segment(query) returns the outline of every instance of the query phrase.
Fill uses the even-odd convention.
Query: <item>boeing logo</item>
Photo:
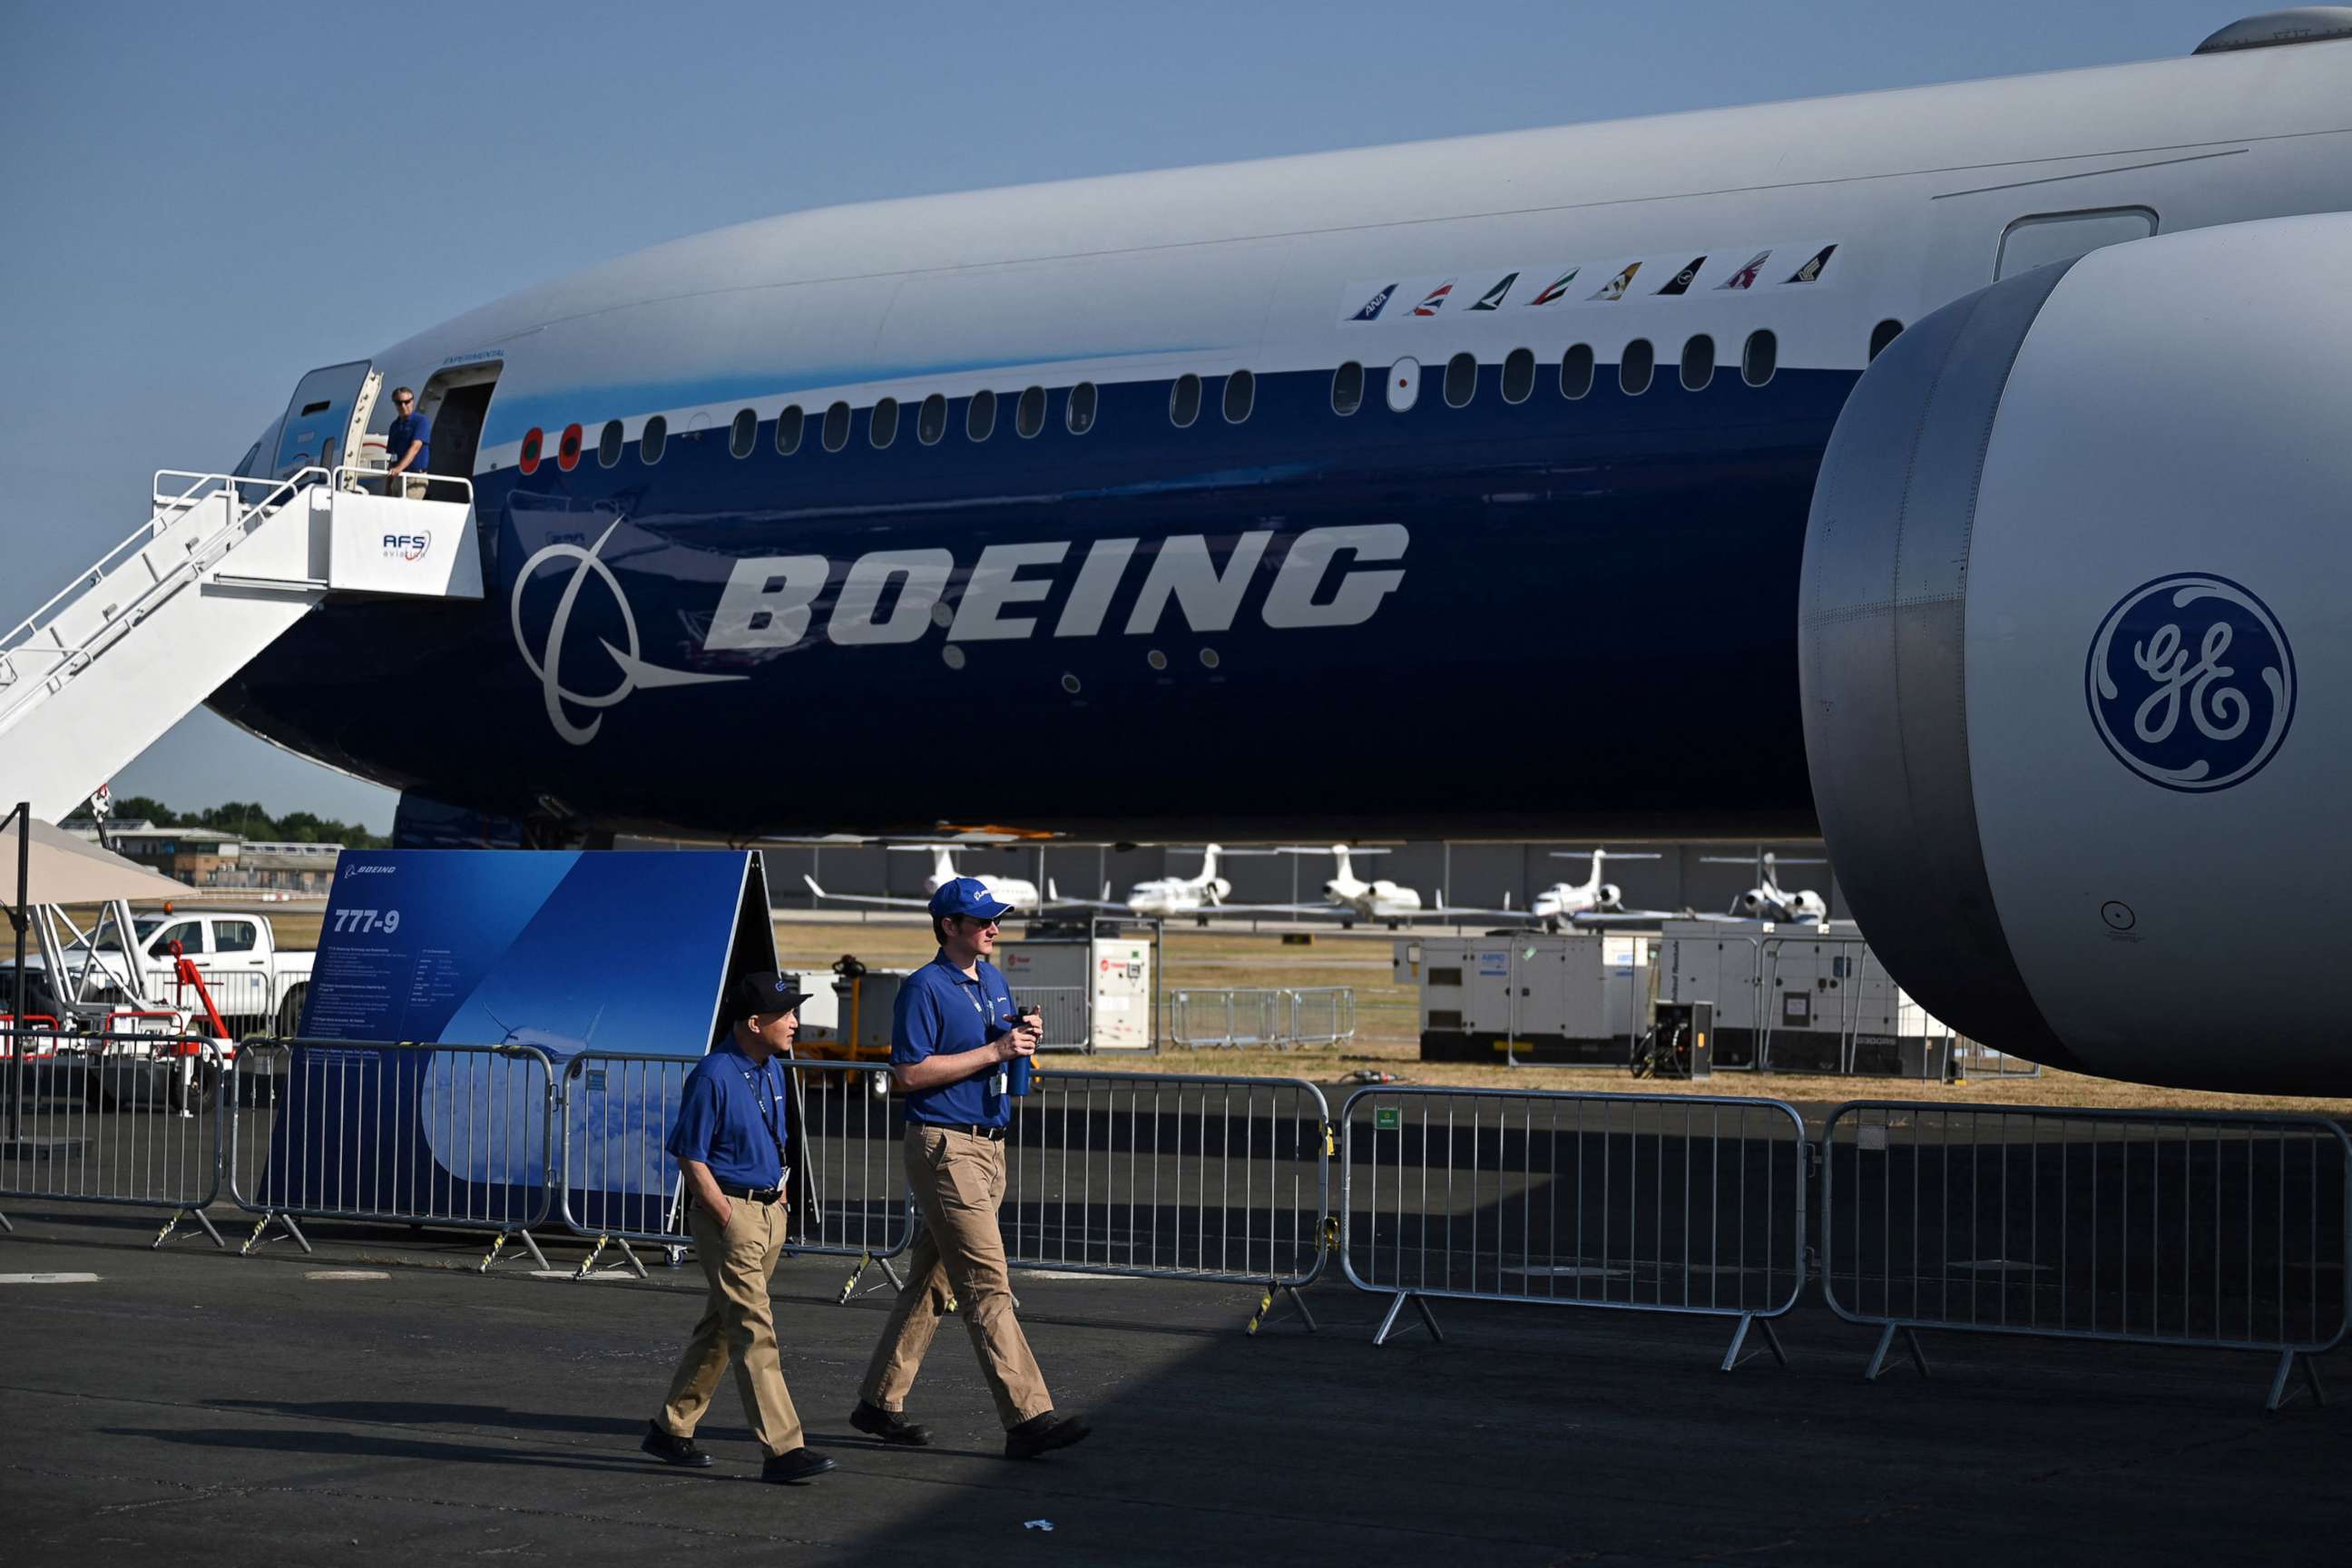
[[[2109,611],[2093,641],[2086,664],[2086,696],[2095,726],[2110,752],[2139,776],[2166,788],[2199,794],[2231,787],[2255,774],[2276,754],[2293,719],[2296,691],[2292,649],[2273,614],[2252,592],[2228,579],[2202,573],[2163,576],[2136,589]]]
[[[541,681],[547,716],[558,733],[572,745],[586,745],[602,727],[601,710],[615,706],[638,689],[744,679],[742,675],[700,673],[654,665],[641,659],[641,645],[632,608],[616,577],[597,554],[623,520],[617,519],[587,548],[569,542],[550,543],[530,556],[518,571],[510,598],[510,625],[524,662]],[[598,639],[618,670],[618,682],[603,691],[583,693],[562,686],[560,665],[572,613],[583,583],[592,575],[606,588],[618,610],[626,648]],[[545,641],[535,654],[524,630],[521,607],[525,589],[540,568],[551,561],[574,562],[546,631]],[[572,707],[597,712],[583,724],[571,718]]]
[[[1153,635],[1173,612],[1192,633],[1226,633],[1252,605],[1264,626],[1278,630],[1345,627],[1368,622],[1404,580],[1402,569],[1370,564],[1402,561],[1411,539],[1402,523],[1317,527],[1297,534],[1270,575],[1261,570],[1276,534],[1271,530],[1249,530],[1232,539],[1220,562],[1205,534],[1160,539],[1139,568],[1140,538],[1097,539],[1081,548],[1066,541],[985,545],[967,572],[945,547],[875,551],[839,569],[823,555],[755,557],[735,562],[702,642],[704,652],[772,651],[793,647],[815,634],[838,647],[909,644],[943,628],[947,644],[1093,637],[1116,629],[1129,637]],[[522,563],[509,601],[517,648],[541,686],[551,723],[572,744],[585,744],[596,735],[602,717],[576,721],[570,709],[606,710],[640,689],[749,679],[741,674],[707,674],[652,665],[642,660],[634,616],[618,581],[598,555],[618,519],[590,546],[551,542]],[[627,647],[603,644],[620,671],[615,686],[584,694],[561,683],[561,657],[581,584],[593,574],[618,606]],[[556,560],[574,563],[541,644],[535,650],[522,622],[523,590],[542,566]],[[1123,621],[1110,613],[1134,584]],[[962,655],[950,648],[950,664],[960,668]],[[1060,589],[1057,612],[1044,611]]]
[[[357,875],[379,875],[393,874],[395,868],[392,866],[345,862],[341,877],[347,880]]]

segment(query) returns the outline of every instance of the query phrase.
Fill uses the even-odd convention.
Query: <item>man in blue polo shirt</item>
[[[689,1203],[688,1228],[709,1286],[708,1304],[677,1367],[662,1413],[650,1422],[644,1450],[672,1466],[709,1467],[713,1458],[691,1440],[731,1357],[749,1422],[763,1450],[762,1481],[798,1482],[835,1468],[832,1459],[804,1447],[803,1427],[782,1377],[768,1287],[786,1239],[786,1074],[772,1058],[790,1054],[797,1028],[796,1008],[807,996],[779,973],[742,975],[729,994],[732,1029],[688,1075],[667,1150],[677,1158]]]
[[[415,409],[414,391],[404,385],[394,390],[393,400],[396,415],[386,435],[387,476],[403,476],[397,484],[387,477],[384,493],[396,497],[404,492],[407,499],[420,499],[425,494],[430,458],[430,424],[426,416]]]
[[[940,952],[901,984],[892,1018],[893,1083],[906,1098],[904,1150],[909,1185],[922,1221],[906,1279],[868,1368],[851,1425],[888,1443],[924,1447],[929,1431],[906,1420],[903,1405],[944,1311],[958,1301],[1006,1432],[1006,1456],[1025,1459],[1080,1441],[1090,1429],[1082,1418],[1058,1415],[1015,1314],[998,1213],[1006,1186],[1003,1139],[1012,1111],[999,1076],[1013,1058],[1034,1055],[1040,1035],[1034,1020],[1016,1016],[1003,976],[992,963],[1001,917],[1011,912],[978,879],[961,878],[942,885],[929,903]]]

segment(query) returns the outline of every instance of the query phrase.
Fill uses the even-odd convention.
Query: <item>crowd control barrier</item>
[[[2298,1362],[2315,1401],[2324,1398],[2311,1359],[2344,1341],[2348,1329],[2346,1266],[2352,1258],[2352,1143],[2334,1122],[2309,1117],[2095,1110],[1865,1101],[1840,1106],[1826,1124],[1822,1184],[1822,1269],[1826,1301],[1841,1318],[1883,1329],[1865,1375],[1876,1380],[1899,1336],[1922,1375],[1928,1371],[1916,1331],[1928,1329],[2259,1352],[2277,1357],[2268,1406],[2283,1405]]]
[[[532,1232],[543,1227],[552,1209],[554,1073],[549,1057],[533,1047],[290,1040],[255,1037],[241,1043],[235,1066],[229,1185],[234,1200],[257,1218],[240,1252],[250,1252],[277,1224],[307,1252],[312,1249],[299,1223],[302,1218],[330,1218],[485,1231],[496,1238],[478,1268],[487,1272],[510,1240],[520,1241],[542,1270],[549,1266]]]
[[[1793,1309],[1806,1279],[1808,1145],[1801,1116],[1787,1103],[1760,1099],[1382,1087],[1357,1091],[1342,1109],[1341,1262],[1357,1289],[1393,1298],[1373,1341],[1384,1343],[1409,1301],[1434,1338],[1444,1338],[1428,1302],[1440,1298],[1711,1315],[1738,1320],[1722,1369],[1738,1366],[1754,1327],[1775,1360],[1786,1361],[1770,1321]]]
[[[11,1139],[8,1158],[0,1163],[0,1198],[58,1200],[167,1209],[171,1215],[151,1245],[159,1247],[189,1221],[226,1247],[205,1209],[220,1195],[223,1089],[227,1068],[218,1043],[198,1037],[146,1035],[73,1035],[0,1026],[0,1050],[5,1050],[6,1093],[0,1112]],[[3,1213],[0,1228],[15,1229]]]
[[[676,1160],[666,1147],[679,1110],[684,1085],[698,1058],[593,1051],[573,1058],[562,1068],[555,1115],[560,1137],[559,1219],[565,1230],[593,1240],[574,1278],[589,1278],[607,1247],[619,1249],[628,1268],[646,1274],[636,1246],[660,1247],[677,1256],[691,1246]],[[888,1064],[782,1058],[777,1065],[789,1073],[793,1107],[789,1159],[787,1248],[795,1253],[845,1256],[858,1260],[841,1295],[845,1301],[866,1268],[878,1265],[896,1285],[894,1261],[911,1243],[912,1224],[901,1149],[902,1107],[891,1094]]]
[[[1000,1219],[1013,1268],[1255,1285],[1263,1292],[1250,1331],[1265,1322],[1277,1297],[1288,1298],[1311,1331],[1316,1325],[1299,1293],[1322,1272],[1328,1224],[1330,1130],[1327,1102],[1317,1087],[1301,1079],[1039,1070],[1029,1096],[1018,1098],[1006,1142],[1006,1193]]]
[[[1353,1038],[1356,1029],[1354,991],[1347,987],[1281,988],[1195,988],[1173,990],[1168,995],[1169,1037],[1171,1044],[1181,1048],[1234,1049],[1265,1046],[1288,1049],[1304,1045],[1341,1045]]]

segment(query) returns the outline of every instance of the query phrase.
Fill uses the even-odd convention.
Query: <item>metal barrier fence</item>
[[[257,1023],[265,1028],[276,1021],[279,999],[275,974],[258,970],[217,968],[198,961],[195,967],[215,1010],[235,1028],[241,1021]],[[142,979],[146,994],[162,1005],[188,1011],[200,1021],[204,1006],[194,987],[182,983],[173,968],[150,968],[143,972]]]
[[[1298,1293],[1321,1274],[1329,1225],[1328,1163],[1332,1146],[1328,1105],[1315,1085],[1296,1079],[1040,1070],[1032,1095],[1018,1099],[1006,1142],[1007,1187],[1000,1218],[1010,1262],[1014,1268],[1258,1285],[1264,1292],[1250,1331],[1264,1323],[1278,1294],[1293,1300],[1310,1330],[1316,1325]]]
[[[544,1226],[552,1207],[554,1071],[549,1057],[532,1047],[287,1040],[256,1037],[243,1042],[236,1058],[228,1185],[237,1204],[258,1217],[241,1251],[251,1251],[275,1222],[309,1252],[299,1220],[305,1217],[416,1224],[494,1233],[481,1272],[494,1266],[509,1238],[520,1240],[541,1268],[549,1267],[531,1232]]]
[[[1169,1037],[1172,1045],[1187,1048],[1230,1049],[1262,1047],[1289,1049],[1304,1045],[1337,1045],[1352,1039],[1356,1031],[1354,991],[1347,987],[1283,988],[1223,988],[1175,989],[1168,996]]]
[[[561,1143],[558,1215],[565,1230],[594,1240],[574,1278],[588,1279],[607,1246],[619,1247],[628,1268],[646,1274],[632,1243],[681,1251],[693,1244],[686,1227],[677,1167],[667,1149],[685,1083],[698,1058],[599,1052],[574,1056],[562,1068],[556,1111]],[[866,1267],[879,1264],[896,1284],[890,1263],[910,1246],[912,1224],[901,1152],[902,1105],[892,1096],[888,1064],[784,1059],[779,1064],[792,1074],[793,1116],[789,1156],[787,1248],[793,1252],[852,1257],[859,1260],[841,1295],[846,1300]]]
[[[1807,1144],[1801,1116],[1787,1103],[1759,1099],[1434,1089],[1366,1088],[1342,1108],[1341,1257],[1347,1278],[1361,1290],[1394,1297],[1373,1341],[1384,1342],[1408,1300],[1441,1341],[1429,1300],[1445,1298],[1726,1316],[1738,1320],[1722,1370],[1739,1365],[1750,1328],[1760,1324],[1768,1350],[1786,1363],[1770,1320],[1791,1310],[1806,1279]]]
[[[1957,1034],[1952,1040],[1952,1061],[1956,1076],[1961,1079],[1980,1077],[1990,1078],[2011,1077],[2039,1078],[2043,1070],[2041,1064],[1997,1049]]]
[[[2352,1142],[2334,1122],[2307,1117],[2088,1110],[1868,1101],[1840,1106],[1825,1128],[1822,1237],[1824,1298],[1841,1318],[1883,1327],[1866,1374],[1877,1378],[1899,1333],[1919,1372],[1927,1372],[1916,1331],[1934,1329],[2252,1351],[2278,1356],[2268,1405],[2278,1408],[2298,1360],[2315,1399],[2321,1393],[2311,1358],[2342,1342],[2352,1324],[2345,1272],[2352,1258]]]
[[[220,1194],[223,1086],[227,1070],[217,1043],[188,1037],[73,1035],[0,1028],[8,1119],[16,1133],[0,1167],[0,1196],[167,1208],[171,1215],[151,1245],[159,1247],[188,1219],[225,1248],[225,1242],[204,1211]],[[0,1228],[15,1229],[1,1213]]]

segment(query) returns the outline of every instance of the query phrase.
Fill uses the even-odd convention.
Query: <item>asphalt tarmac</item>
[[[1010,1463],[963,1334],[942,1331],[912,1405],[940,1439],[929,1451],[882,1450],[845,1422],[886,1300],[872,1293],[838,1306],[842,1259],[788,1259],[776,1282],[789,1378],[812,1436],[841,1467],[808,1487],[764,1487],[730,1380],[701,1435],[720,1462],[700,1474],[659,1468],[635,1447],[698,1306],[699,1274],[656,1268],[651,1283],[472,1274],[478,1238],[317,1226],[313,1258],[281,1241],[242,1259],[194,1239],[149,1252],[154,1215],[9,1202],[16,1234],[0,1239],[0,1487],[8,1520],[0,1561],[31,1563],[513,1561],[987,1563],[1969,1563],[2068,1558],[2152,1564],[2342,1560],[2352,1415],[2302,1403],[2266,1415],[2267,1361],[2251,1355],[1930,1335],[1934,1376],[1860,1380],[1872,1336],[1807,1305],[1780,1324],[1792,1364],[1716,1372],[1727,1331],[1719,1321],[1439,1302],[1447,1338],[1368,1342],[1386,1301],[1328,1281],[1309,1292],[1320,1334],[1283,1313],[1251,1338],[1254,1289],[1168,1282],[1017,1277],[1024,1320],[1061,1406],[1096,1421],[1092,1441],[1031,1464]]]

